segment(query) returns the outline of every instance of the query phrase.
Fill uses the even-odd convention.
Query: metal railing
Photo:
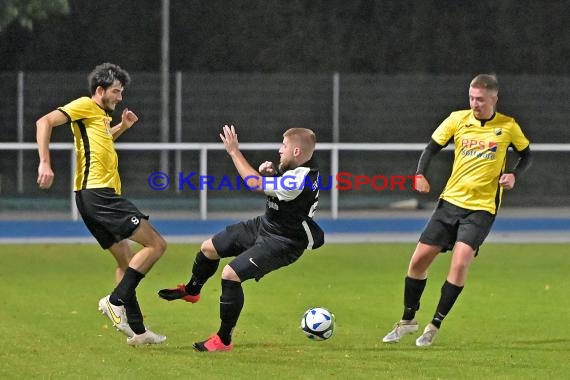
[[[208,152],[224,150],[224,146],[220,143],[118,143],[114,145],[117,150],[134,151],[154,151],[165,152],[172,151],[176,152],[174,164],[176,172],[180,172],[182,168],[181,151],[196,151],[200,152],[199,167],[199,176],[206,176],[208,172]],[[422,151],[426,144],[412,143],[318,143],[315,150],[330,151],[330,173],[339,173],[339,151]],[[531,149],[536,152],[570,152],[570,144],[532,144]],[[37,151],[37,143],[0,143],[0,151],[15,151],[22,152],[28,150]],[[50,150],[65,150],[70,151],[71,175],[75,174],[75,155],[73,143],[50,143]],[[278,150],[281,143],[240,143],[240,150]],[[330,199],[330,210],[332,219],[337,219],[339,210],[339,190],[332,185]],[[199,202],[200,218],[204,220],[208,219],[208,211],[207,206],[208,194],[207,187],[200,191]],[[74,201],[74,194],[71,188],[70,195],[70,202],[71,216],[72,220],[78,220],[79,216]],[[20,184],[24,175],[22,162],[17,162],[17,180]],[[18,161],[22,160],[22,155],[18,154]],[[454,149],[450,145],[447,150]]]

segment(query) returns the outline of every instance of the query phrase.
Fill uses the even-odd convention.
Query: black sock
[[[427,283],[427,279],[416,279],[406,276],[405,280],[404,299],[404,310],[402,320],[410,320],[414,319],[416,313],[420,307],[420,299]]]
[[[215,274],[217,270],[220,259],[214,260],[208,259],[201,251],[196,254],[193,266],[191,279],[185,287],[188,294],[192,295],[196,295],[200,293],[203,286],[209,278]]]
[[[134,295],[129,302],[130,303],[125,304],[125,309],[128,322],[129,325],[135,334],[143,334],[146,330],[143,321],[143,317],[142,312],[138,303],[136,296],[136,291]]]
[[[233,330],[236,324],[244,304],[244,295],[241,282],[226,280],[222,279],[222,291],[220,299],[220,315],[221,323],[220,328],[217,334],[225,345],[231,344],[231,338]]]
[[[439,329],[443,320],[449,312],[463,289],[463,286],[457,286],[447,281],[446,280],[441,289],[441,294],[439,302],[437,307],[436,312],[431,323]]]
[[[135,290],[139,283],[145,276],[145,275],[141,273],[130,267],[128,267],[122,279],[111,294],[110,297],[110,302],[115,305],[119,306],[124,305],[130,302],[133,297],[136,300]]]

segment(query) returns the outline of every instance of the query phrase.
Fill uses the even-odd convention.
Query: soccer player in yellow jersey
[[[500,205],[503,190],[510,190],[523,172],[531,165],[531,155],[528,140],[514,119],[496,112],[499,85],[495,75],[479,74],[471,81],[469,89],[470,110],[464,110],[451,113],[432,134],[431,140],[420,157],[417,170],[416,189],[423,194],[429,192],[430,186],[425,174],[432,156],[452,141],[456,147],[452,172],[438,202],[437,206],[420,237],[408,267],[404,291],[404,310],[402,318],[382,340],[386,343],[396,343],[402,337],[417,331],[420,325],[414,318],[420,306],[420,299],[426,284],[428,268],[440,252],[452,250],[451,264],[446,280],[441,289],[441,295],[433,318],[416,341],[417,347],[431,346],[443,320],[449,312],[463,289],[469,268],[491,228]],[[505,171],[508,147],[518,153],[519,158],[512,171]]]
[[[122,110],[121,122],[111,128],[111,114],[122,99],[123,89],[130,81],[130,75],[116,64],[105,63],[95,67],[88,77],[91,97],[81,97],[43,116],[36,122],[39,157],[38,177],[37,182],[40,188],[47,189],[52,185],[54,179],[49,150],[52,128],[67,123],[71,123],[77,160],[74,187],[77,207],[87,227],[103,249],[109,249],[117,263],[115,277],[116,287],[112,293],[99,301],[99,309],[109,317],[114,326],[128,337],[127,342],[131,345],[162,343],[166,337],[146,329],[143,323],[143,316],[136,297],[136,287],[165,251],[167,243],[148,221],[148,216],[139,211],[135,205],[121,196],[121,185],[118,169],[118,159],[113,142],[138,120],[137,114],[127,109]],[[135,241],[144,247],[134,255],[127,240]]]

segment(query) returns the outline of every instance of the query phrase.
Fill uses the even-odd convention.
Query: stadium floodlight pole
[[[162,27],[161,50],[161,142],[165,143],[169,142],[169,18],[170,0],[162,0]],[[168,151],[162,150],[160,156],[160,170],[165,173],[169,173],[168,167]]]

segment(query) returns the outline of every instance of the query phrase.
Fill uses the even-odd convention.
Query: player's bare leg
[[[147,220],[141,219],[140,224],[133,235],[129,239],[135,241],[143,246],[131,259],[120,282],[112,293],[108,298],[108,309],[110,310],[114,307],[124,307],[124,312],[129,326],[133,333],[128,339],[129,345],[154,344],[161,343],[166,340],[165,336],[157,334],[147,329],[144,325],[142,312],[138,303],[136,293],[136,289],[139,283],[166,250],[166,242]],[[114,251],[123,259],[126,254],[126,246],[122,245],[116,245]],[[110,318],[116,316],[110,312]]]
[[[457,286],[464,286],[466,281],[469,269],[475,257],[475,250],[470,246],[462,242],[457,242],[455,245],[449,271],[447,278],[447,281]]]
[[[432,321],[427,325],[422,334],[416,341],[417,347],[426,347],[432,345],[444,319],[450,311],[461,292],[465,284],[470,266],[474,259],[475,255],[475,250],[467,244],[462,242],[456,242],[454,247],[453,254],[447,279],[441,289],[441,295]]]
[[[129,267],[134,269],[143,274],[146,274],[164,253],[167,247],[166,241],[164,239],[152,226],[146,219],[140,219],[140,225],[135,232],[129,239],[141,244],[143,247],[134,255],[129,263]]]
[[[119,283],[123,277],[125,272],[129,265],[129,263],[132,258],[134,254],[132,251],[128,240],[126,239],[112,245],[109,250],[113,255],[117,263],[117,267],[115,273],[115,285]]]

